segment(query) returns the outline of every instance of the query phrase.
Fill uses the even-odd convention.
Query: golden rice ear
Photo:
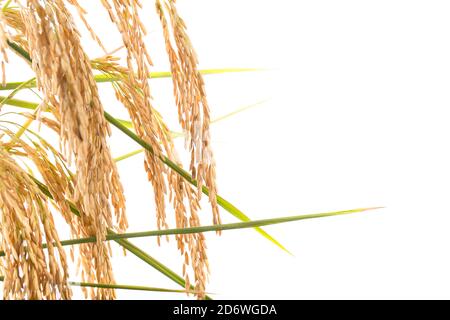
[[[111,283],[113,279],[109,258],[109,251],[102,242],[105,237],[107,228],[125,230],[127,226],[125,211],[125,199],[115,163],[112,159],[106,139],[110,133],[110,129],[103,115],[104,111],[98,95],[98,91],[89,60],[80,43],[80,38],[72,17],[63,1],[53,0],[46,1],[28,0],[26,8],[21,11],[26,22],[26,34],[32,57],[32,67],[36,73],[38,87],[44,92],[46,100],[56,109],[54,113],[60,123],[60,136],[65,152],[69,159],[73,155],[76,168],[76,181],[74,199],[81,211],[81,223],[84,236],[97,236],[97,245],[86,246],[84,259],[91,261],[84,263],[86,277],[90,282]],[[95,289],[96,298],[114,298],[114,290]],[[119,225],[114,224],[112,217],[112,207]]]
[[[39,135],[33,133],[33,138],[25,132],[24,136],[19,137],[12,131],[6,128],[2,128],[2,132],[10,138],[10,143],[4,145],[7,149],[9,154],[19,156],[32,162],[48,188],[52,198],[51,203],[56,207],[72,230],[77,225],[76,216],[73,215],[67,202],[67,199],[72,199],[74,192],[74,178],[66,166],[66,162],[63,156]],[[35,115],[24,114],[25,117],[35,119]],[[72,235],[78,236],[77,231]]]
[[[70,228],[73,238],[83,238],[92,236],[93,232],[92,227],[93,223],[83,223],[79,216],[74,215],[67,201],[73,198],[76,181],[76,176],[72,175],[65,166],[65,161],[62,155],[43,139],[37,136],[32,139],[28,136],[30,143],[26,143],[22,138],[18,139],[13,132],[4,128],[3,131],[12,140],[7,145],[8,152],[14,154],[22,156],[32,161],[43,179],[53,200],[51,202],[64,217]],[[78,263],[82,268],[82,280],[86,282],[115,283],[111,264],[109,260],[110,250],[104,242],[84,245],[83,243],[78,247],[79,255],[79,259]],[[90,291],[83,287],[86,297],[91,297],[95,299],[110,299],[115,298],[115,292],[112,290],[90,288]],[[73,261],[75,252],[71,250],[72,259]],[[49,154],[53,155],[53,161],[49,158]]]
[[[191,153],[191,160],[190,167],[193,178],[197,180],[197,193],[184,181],[178,181],[179,185],[183,185],[184,195],[189,200],[190,210],[188,218],[179,195],[174,195],[174,204],[176,215],[177,227],[200,226],[200,221],[197,214],[203,183],[209,188],[209,198],[213,213],[213,223],[220,224],[220,217],[216,197],[215,164],[210,144],[210,136],[209,127],[210,123],[209,108],[204,87],[203,79],[197,67],[198,63],[196,55],[186,31],[184,21],[179,17],[175,5],[175,1],[165,1],[163,7],[160,1],[156,0],[156,9],[162,25],[166,48],[170,63],[173,83],[175,100],[178,108],[179,121],[185,133],[186,141]],[[209,270],[204,234],[193,234],[191,235],[181,235],[177,237],[179,250],[185,254],[185,262],[183,268],[183,273],[186,279],[186,289],[190,284],[186,266],[191,263],[194,273],[195,281],[194,285],[199,299],[203,298]],[[188,246],[189,254],[183,249],[186,242]],[[170,29],[166,15],[170,17],[171,27]],[[175,46],[171,43],[175,40]]]
[[[26,27],[22,15],[21,10],[10,6],[9,8],[3,9],[1,13],[3,17],[4,21],[8,28],[9,34],[9,40],[19,45],[23,48],[29,51],[28,44],[26,38]]]
[[[1,245],[5,253],[4,263],[5,281],[3,290],[5,299],[71,299],[71,291],[67,283],[68,271],[66,256],[64,251],[60,244],[59,239],[53,220],[52,214],[48,207],[47,199],[27,173],[17,164],[4,147],[0,145],[0,223]],[[49,245],[46,253],[42,247],[44,242]]]
[[[190,167],[193,178],[197,180],[198,195],[200,199],[203,183],[209,188],[209,200],[211,204],[213,213],[213,222],[217,225],[221,222],[216,198],[217,192],[215,177],[215,163],[210,144],[210,113],[202,76],[198,69],[198,63],[196,53],[186,32],[186,27],[184,22],[178,14],[174,0],[165,0],[163,6],[160,1],[156,0],[156,9],[161,21],[167,53],[170,61],[176,103],[178,108],[179,121],[186,134],[186,142],[191,153],[191,160]],[[170,28],[168,21],[167,15],[170,20]]]
[[[127,50],[127,60],[128,74],[123,78],[127,81],[117,84],[116,96],[124,105],[127,109],[138,135],[153,147],[154,153],[146,152],[145,168],[148,174],[148,179],[152,183],[154,192],[157,215],[157,224],[159,228],[167,228],[165,206],[166,182],[164,177],[166,169],[158,158],[162,151],[162,145],[166,139],[158,131],[158,127],[157,120],[152,110],[150,87],[148,81],[148,76],[150,72],[151,59],[147,51],[144,40],[144,36],[146,32],[139,16],[140,3],[136,0],[131,0],[126,2],[117,0],[102,0],[102,4],[107,10],[113,23],[116,25],[121,34],[123,42]],[[107,72],[107,69],[101,70]]]

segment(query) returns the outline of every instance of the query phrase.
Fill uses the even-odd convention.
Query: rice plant
[[[77,0],[0,0],[0,44],[2,72],[2,91],[6,92],[0,98],[0,279],[3,283],[3,299],[71,299],[73,286],[81,286],[87,299],[115,299],[117,289],[183,293],[193,295],[198,299],[208,299],[207,286],[209,267],[204,233],[214,231],[218,237],[223,230],[254,228],[262,236],[286,252],[285,247],[260,227],[273,224],[366,211],[370,208],[259,220],[253,220],[217,193],[215,164],[210,135],[211,118],[203,75],[231,72],[254,71],[250,69],[229,69],[201,70],[184,21],[178,12],[175,0],[156,0],[152,3],[161,24],[170,71],[158,72],[152,71],[152,61],[146,46],[146,28],[141,15],[141,3],[137,0],[103,0],[99,2],[120,34],[125,58],[121,58],[105,44],[86,18],[86,12]],[[126,205],[126,200],[116,163],[141,152],[145,153],[143,170],[152,186],[156,210],[156,231],[128,232]],[[180,289],[171,289],[119,284],[115,281],[111,256],[111,240],[179,285]],[[161,236],[172,236],[184,261],[179,275],[127,240],[139,237],[156,237],[159,245]],[[154,102],[150,79],[171,77],[181,133],[171,132]],[[109,143],[112,125],[142,148],[115,159],[111,155]],[[118,119],[106,112],[100,96],[98,83],[107,83],[112,86],[118,104],[127,110],[130,119]],[[32,69],[35,77],[18,82],[7,82],[6,66],[9,55],[17,55]],[[82,45],[80,27],[86,28],[104,54],[99,57],[89,57]],[[211,225],[202,223],[199,217],[202,196],[208,198]],[[70,231],[71,239],[61,239],[56,214],[63,219]],[[79,265],[81,282],[69,278],[69,267]],[[36,94],[37,101],[23,100],[18,95],[30,90]],[[224,214],[232,214],[239,222],[222,224],[220,216]],[[173,141],[178,138],[185,138],[186,149],[177,151]],[[175,225],[170,227],[166,213],[168,205],[175,214]],[[190,160],[186,171],[180,158],[186,152]],[[39,123],[39,130],[30,129],[33,122]],[[49,134],[58,135],[58,141],[51,141]],[[76,25],[77,18],[84,26]]]

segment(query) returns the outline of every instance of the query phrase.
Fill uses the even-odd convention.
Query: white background
[[[213,125],[213,145],[216,155],[219,193],[254,219],[385,205],[382,210],[340,217],[318,219],[274,226],[265,228],[294,254],[290,257],[252,230],[224,232],[221,237],[207,234],[212,278],[207,289],[218,299],[338,299],[450,298],[449,218],[450,170],[449,140],[450,72],[450,3],[446,1],[355,1],[246,1],[179,0],[179,8],[200,58],[201,68],[236,67],[254,67],[270,69],[263,72],[205,76],[213,118],[258,101],[270,99],[259,106]],[[155,223],[151,188],[145,177],[141,155],[118,164],[126,190],[130,231],[153,230]],[[178,288],[174,284],[133,256],[123,258],[118,249],[114,259],[116,281],[120,283]],[[151,1],[142,1],[145,7],[143,18],[149,30],[148,45],[155,64],[154,71],[169,70],[161,34]],[[111,51],[121,43],[98,1],[80,1],[91,13],[88,18]],[[171,127],[176,128],[176,111],[171,94],[171,80],[151,80],[156,107],[161,110]],[[181,274],[181,262],[173,240],[158,249],[154,237],[132,241]],[[185,298],[179,294],[161,294],[117,291],[121,299]],[[115,156],[136,149],[135,145],[115,131],[112,146]],[[125,116],[106,85],[101,86],[105,107],[116,115]],[[27,80],[31,73],[9,65],[10,80]],[[202,214],[203,224],[210,224],[211,216],[206,205]],[[86,37],[91,57],[101,54]],[[227,212],[221,211],[224,222],[236,221]]]

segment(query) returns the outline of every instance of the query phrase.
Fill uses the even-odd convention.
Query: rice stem
[[[12,1],[13,0],[8,0],[4,5],[2,8],[2,10],[3,12],[7,10]]]
[[[110,289],[134,290],[141,291],[161,292],[172,293],[188,293],[195,294],[195,291],[191,291],[172,289],[153,287],[143,286],[131,285],[113,284],[91,283],[87,282],[83,282],[69,281],[68,284],[72,286],[86,287],[90,287]],[[0,276],[0,282],[4,282],[4,276]]]
[[[171,235],[199,233],[217,231],[244,229],[279,224],[303,220],[344,215],[363,212],[366,211],[379,209],[382,207],[374,207],[372,208],[362,208],[347,210],[312,214],[289,216],[275,218],[256,220],[245,222],[232,223],[216,225],[212,225],[195,227],[170,229],[146,231],[141,232],[123,233],[124,234],[111,233],[106,236],[107,241],[113,240],[137,238]],[[76,245],[86,243],[95,243],[97,240],[95,236],[83,238],[59,241],[61,245],[64,246]],[[0,256],[4,256],[4,252],[0,250]],[[43,244],[43,248],[47,248],[47,244]]]
[[[138,154],[142,153],[145,150],[143,149],[139,149],[128,153],[115,158],[114,159],[115,162],[118,162],[126,159]]]
[[[210,69],[200,70],[200,73],[204,75],[209,75],[229,73],[244,72],[249,72],[260,71],[260,69],[244,68],[226,68],[222,69]],[[24,88],[36,88],[36,81],[31,81],[30,83],[20,82],[10,82],[5,84],[5,86],[0,86],[0,90],[12,90],[17,88],[21,86]],[[112,77],[108,75],[100,74],[94,76],[95,81],[98,83],[116,82],[121,81],[121,78]],[[172,76],[171,72],[167,71],[163,71],[159,72],[151,72],[149,76],[150,79],[170,78]]]

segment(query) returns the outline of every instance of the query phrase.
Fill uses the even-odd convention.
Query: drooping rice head
[[[48,180],[53,180],[57,185],[60,173],[56,167],[51,167],[43,164],[48,161],[45,150],[38,144],[33,148],[19,140],[12,140],[8,143],[0,143],[0,239],[1,247],[5,254],[1,261],[5,281],[3,295],[5,299],[71,299],[71,291],[67,283],[68,273],[68,265],[65,252],[61,246],[50,208],[49,198],[40,190],[30,175],[19,164],[15,158],[23,156],[35,163]],[[6,136],[13,137],[10,131],[2,129]],[[43,243],[49,244],[47,250],[42,247]],[[62,213],[66,208],[60,207]]]
[[[73,163],[76,169],[65,191],[58,194],[58,181],[45,179],[57,204],[62,210],[67,197],[77,204],[81,216],[71,222],[73,235],[83,237],[95,235],[99,241],[95,244],[83,244],[80,248],[83,280],[90,282],[114,283],[110,259],[110,250],[102,241],[109,227],[123,232],[127,226],[123,193],[115,164],[112,160],[107,142],[110,130],[103,116],[103,109],[92,73],[93,68],[122,80],[113,84],[118,100],[127,108],[137,134],[152,147],[153,152],[146,152],[145,167],[154,191],[158,228],[167,228],[165,207],[167,192],[174,208],[177,228],[200,226],[199,212],[202,186],[208,187],[214,223],[221,223],[216,200],[215,165],[210,144],[209,121],[209,109],[202,77],[197,68],[198,61],[187,34],[184,22],[177,12],[175,1],[156,1],[156,9],[161,22],[171,67],[175,97],[180,123],[184,130],[191,159],[190,168],[193,177],[197,182],[197,190],[175,172],[166,168],[160,160],[164,156],[181,165],[168,130],[160,115],[153,107],[148,78],[152,62],[146,48],[144,38],[146,31],[139,15],[140,3],[135,0],[102,0],[101,4],[105,7],[120,32],[127,54],[126,67],[119,65],[114,57],[106,56],[90,62],[80,43],[80,37],[66,4],[73,5],[94,39],[103,47],[100,39],[84,17],[85,11],[76,0],[26,0],[17,2],[19,9],[6,9],[1,22],[12,32],[4,32],[6,39],[0,38],[0,50],[5,47],[5,39],[18,43],[31,53],[32,65],[37,77],[38,87],[44,95],[44,103],[54,115],[54,120],[47,119],[47,123],[58,131],[68,164]],[[190,284],[187,266],[191,265],[194,276],[194,286],[199,298],[203,298],[209,270],[204,236],[200,234],[176,235],[178,247],[185,258],[183,269],[188,289]],[[113,290],[93,289],[90,293],[93,298],[111,298],[115,296]],[[69,213],[62,213],[69,222]]]

